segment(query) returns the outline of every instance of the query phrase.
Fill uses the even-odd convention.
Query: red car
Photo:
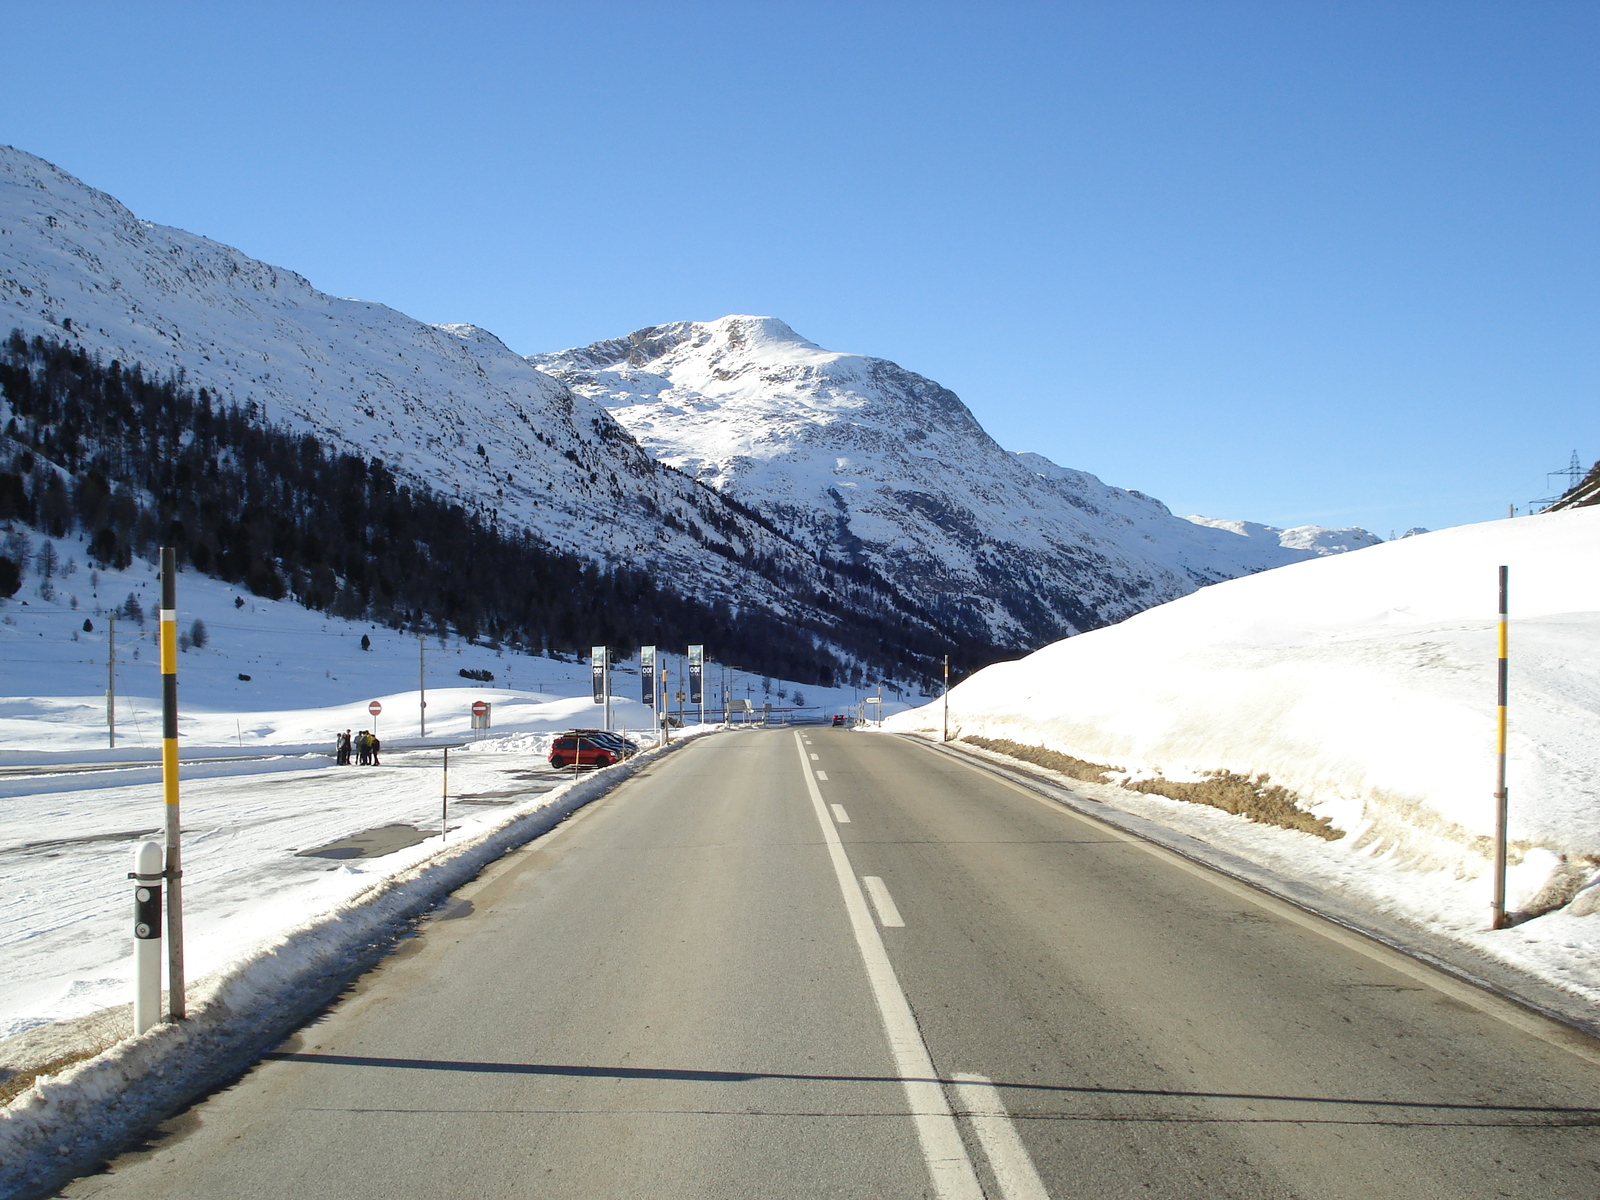
[[[553,768],[562,769],[575,765],[583,767],[602,767],[609,766],[628,756],[635,747],[614,734],[607,734],[601,731],[569,731],[556,738],[552,744],[548,759]]]

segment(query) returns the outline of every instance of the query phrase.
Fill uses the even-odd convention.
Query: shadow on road
[[[1591,1108],[1305,1096],[1018,1083],[995,1080],[994,1087],[1022,1092],[1091,1096],[1278,1103],[1415,1112],[1522,1114],[1523,1120],[1452,1121],[1448,1124],[1497,1125],[1561,1128],[1600,1125],[1600,1109]],[[444,1060],[286,1052],[272,1052],[263,1056],[266,1060],[324,1065],[480,1073],[724,1083],[754,1082],[763,1080],[878,1084],[904,1082],[900,1076],[837,1075],[723,1071]],[[1012,1111],[1013,1119],[1086,1119],[1116,1121],[1213,1121],[1233,1123],[1288,1121],[1311,1123],[1436,1125],[1441,1121],[1384,1119],[1361,1121],[1305,1113],[1293,1116],[1253,1116],[1237,1118],[1168,1114],[1099,1114],[1025,1111]],[[954,1086],[958,1080],[942,1078],[912,1081]]]

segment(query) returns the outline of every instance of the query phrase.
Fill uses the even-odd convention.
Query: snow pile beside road
[[[952,731],[1034,744],[1144,777],[1193,780],[1212,770],[1268,774],[1348,835],[1332,843],[1285,832],[1309,859],[1361,857],[1461,881],[1454,918],[1467,928],[1481,924],[1488,899],[1487,853],[1493,818],[1497,566],[1510,565],[1512,595],[1510,781],[1513,859],[1547,880],[1564,872],[1569,893],[1600,860],[1600,555],[1600,510],[1589,509],[1462,527],[1318,559],[1207,588],[1102,630],[1053,644],[1022,660],[988,667],[950,692]],[[885,725],[901,731],[937,731],[941,716],[937,703],[893,718]]]
[[[384,858],[380,874],[347,893],[325,911],[271,933],[235,961],[192,984],[189,990],[190,1019],[178,1025],[160,1025],[54,1077],[41,1076],[0,1115],[0,1195],[50,1184],[90,1168],[140,1128],[207,1089],[218,1086],[333,997],[343,982],[379,958],[412,921],[443,895],[467,882],[494,860],[546,830],[681,742],[618,765],[585,775],[506,810],[457,842],[430,841]]]
[[[547,759],[551,744],[556,737],[556,733],[518,733],[483,739],[463,746],[461,751],[476,754],[515,754]]]

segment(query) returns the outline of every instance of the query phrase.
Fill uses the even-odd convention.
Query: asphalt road
[[[1115,1197],[1477,1198],[1600,1197],[1600,1057],[1594,1045],[1118,834],[931,749],[890,737],[819,729],[743,732],[713,738],[666,758],[474,883],[327,1014],[229,1088],[167,1124],[156,1137],[61,1194],[112,1198],[409,1197],[912,1197],[1092,1200]]]

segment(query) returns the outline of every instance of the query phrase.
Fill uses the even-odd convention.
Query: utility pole
[[[419,739],[426,737],[425,662],[425,633],[419,631]]]
[[[115,749],[115,613],[109,617],[108,638],[108,669],[107,706],[106,710],[108,727],[109,747]]]

